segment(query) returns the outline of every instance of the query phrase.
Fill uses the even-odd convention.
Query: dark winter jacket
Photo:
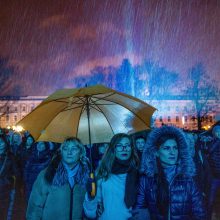
[[[211,170],[207,159],[205,155],[200,151],[198,153],[196,150],[196,153],[194,157],[194,161],[196,166],[196,176],[195,178],[198,183],[199,187],[202,192],[206,202],[207,202],[209,197],[211,185],[212,176],[211,174]]]
[[[220,139],[215,138],[210,144],[208,148],[208,159],[212,172],[214,178],[220,178]]]
[[[151,219],[160,220],[194,220],[192,219],[202,220],[206,220],[206,212],[203,199],[202,194],[194,179],[195,173],[195,165],[190,155],[184,135],[180,130],[173,127],[165,127],[154,129],[149,135],[142,157],[141,169],[142,175],[140,182],[136,208],[138,209],[147,208],[150,210]],[[168,190],[167,201],[161,207],[158,195],[160,188],[158,183],[159,179],[159,169],[156,158],[156,148],[155,143],[159,137],[165,134],[171,134],[175,135],[179,151],[178,157],[179,157],[178,163],[176,166],[176,170],[171,180],[168,184]]]
[[[29,148],[27,149],[25,145],[23,143],[19,149],[19,152],[18,153],[20,165],[21,172],[22,178],[24,174],[24,172],[25,164],[26,164],[30,156],[31,156],[34,149],[34,144]]]
[[[12,176],[18,177],[17,176],[19,175],[18,171],[13,155],[11,153],[7,153],[3,155],[0,155],[0,191],[2,191],[4,186],[12,187],[13,183],[13,179]]]
[[[1,219],[5,219],[8,217],[6,217],[9,210],[8,209],[10,201],[10,195],[16,181],[16,177],[20,174],[18,174],[18,170],[12,154],[8,153],[4,154],[6,155],[0,155],[0,217]]]
[[[56,162],[52,161],[48,167],[40,173],[33,187],[29,201],[26,216],[26,220],[48,220],[52,219],[61,220],[81,220],[83,211],[83,203],[86,191],[86,185],[89,175],[89,168],[85,164],[79,163],[78,170],[74,178],[75,182],[74,186],[71,189],[68,179],[68,175],[64,165],[61,161]]]
[[[41,152],[38,152],[36,148],[32,151],[32,152],[25,165],[24,172],[24,176],[25,190],[27,201],[29,197],[34,183],[37,178],[38,174],[44,169],[46,168],[51,160],[51,157],[50,150],[48,149]]]

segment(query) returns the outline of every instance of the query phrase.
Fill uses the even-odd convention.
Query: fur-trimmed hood
[[[53,159],[47,168],[45,174],[45,178],[48,183],[55,186],[62,186],[68,183],[68,174],[66,169],[61,160],[61,158],[62,157],[58,156],[57,157]],[[89,165],[87,164],[82,164],[80,161],[79,163],[79,167],[74,178],[75,179],[75,183],[80,184],[84,186],[86,185],[89,175]]]
[[[164,126],[159,128],[155,128],[148,136],[146,144],[143,152],[140,171],[148,176],[153,176],[158,173],[158,170],[156,158],[156,152],[157,150],[156,143],[159,137],[163,135],[170,134],[175,136],[176,138],[177,143],[179,147],[179,153],[178,158],[179,156],[177,167],[177,173],[180,174],[188,176],[195,176],[195,165],[188,149],[189,149],[187,143],[184,133],[179,129],[172,126]]]

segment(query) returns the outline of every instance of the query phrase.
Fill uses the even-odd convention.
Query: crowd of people
[[[92,150],[86,146],[76,137],[67,137],[62,144],[47,142],[35,142],[34,138],[27,131],[21,134],[17,132],[0,129],[0,218],[4,220],[26,220],[78,220],[82,219],[119,220],[209,220],[215,219],[213,208],[216,203],[217,196],[220,190],[220,126],[216,125],[206,134],[195,131],[185,131],[172,126],[163,126],[159,128],[155,128],[143,135],[132,135],[121,133],[114,135],[109,143],[93,144]],[[91,172],[95,172],[95,176],[91,176]]]

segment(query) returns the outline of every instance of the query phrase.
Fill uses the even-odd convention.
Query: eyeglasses
[[[116,144],[116,146],[115,146],[117,151],[120,152],[121,152],[125,149],[128,151],[132,150],[131,149],[131,145],[129,144],[124,145],[120,144]]]

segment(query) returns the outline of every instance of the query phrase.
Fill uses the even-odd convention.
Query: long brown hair
[[[115,147],[119,142],[122,138],[128,138],[131,144],[131,150],[130,167],[133,168],[138,169],[139,161],[137,154],[135,150],[133,142],[131,136],[127,134],[123,133],[119,133],[115,135],[114,135],[111,140],[109,145],[105,153],[97,170],[97,179],[104,178],[106,180],[111,172],[113,163],[114,162],[116,153],[115,152]]]

